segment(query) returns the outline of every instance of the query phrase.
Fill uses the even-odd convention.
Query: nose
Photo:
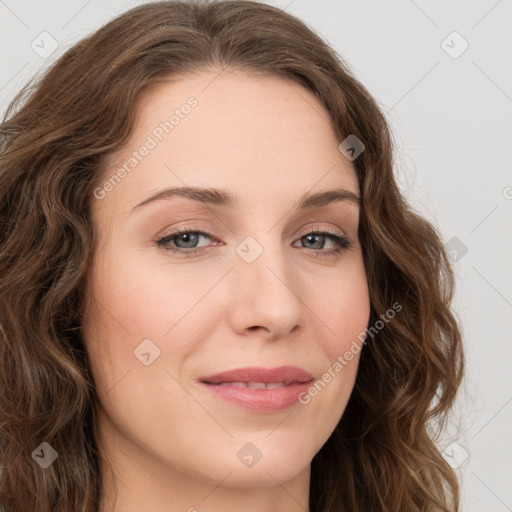
[[[230,319],[232,327],[238,334],[247,335],[252,333],[272,340],[285,337],[291,333],[304,328],[307,316],[307,297],[301,297],[304,293],[283,248],[277,242],[271,245],[267,243],[260,255],[252,263],[237,254],[234,259],[234,268],[230,275],[231,301],[230,306]]]

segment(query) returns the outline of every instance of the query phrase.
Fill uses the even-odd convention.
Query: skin
[[[238,367],[295,365],[310,371],[318,380],[368,325],[370,312],[368,288],[358,236],[359,206],[350,200],[302,211],[295,208],[300,195],[341,187],[359,195],[358,181],[351,162],[340,153],[328,113],[310,91],[280,78],[213,69],[161,83],[144,93],[138,105],[138,116],[129,141],[108,161],[107,178],[143,144],[149,134],[192,95],[199,104],[103,198],[93,200],[92,214],[98,237],[87,289],[90,304],[85,314],[83,336],[99,398],[98,443],[115,474],[118,494],[114,504],[113,480],[105,473],[100,512],[249,511],[302,512],[309,509],[310,463],[339,422],[354,386],[359,361],[359,353],[307,404],[298,403],[278,413],[259,413],[242,409],[215,397],[196,382],[196,378]],[[162,188],[185,185],[221,188],[240,197],[237,209],[205,204],[175,195],[130,210]],[[173,248],[201,248],[205,252],[186,257],[157,246],[154,241],[186,225],[198,229],[213,229],[214,236],[185,244],[174,238]],[[351,247],[335,255],[336,242],[327,236],[308,241],[304,235],[329,229],[350,238]],[[144,339],[150,339],[160,350],[159,357],[146,367],[133,353]],[[250,235],[264,251],[250,264],[235,249]],[[249,441],[263,454],[260,460],[250,468],[241,463],[236,453]],[[318,253],[330,253],[331,258],[320,258]]]

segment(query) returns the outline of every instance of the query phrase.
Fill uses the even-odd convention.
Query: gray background
[[[512,154],[512,0],[453,1],[395,0],[386,2],[353,0],[278,0],[273,3],[300,17],[332,44],[387,113],[397,143],[396,170],[403,191],[416,208],[437,225],[454,259],[458,284],[455,307],[462,325],[467,357],[467,376],[448,435],[439,440],[440,448],[461,475],[463,486],[463,510],[470,512],[512,512],[512,435],[512,378],[511,373],[512,333]],[[81,37],[93,31],[119,13],[144,2],[116,0],[0,0],[0,109],[3,114],[9,101],[29,77],[52,62]],[[48,57],[42,57],[31,47],[51,49],[49,37],[39,35],[46,30],[58,44],[58,48]]]

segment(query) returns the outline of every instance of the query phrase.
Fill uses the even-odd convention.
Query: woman
[[[412,210],[400,193],[393,175],[391,135],[377,104],[330,47],[300,21],[275,7],[244,1],[213,2],[157,2],[129,10],[65,52],[23,101],[24,90],[12,104],[1,126],[0,193],[2,220],[0,259],[1,334],[0,457],[4,466],[0,478],[0,504],[5,512],[177,510],[384,511],[458,511],[459,495],[457,476],[441,456],[435,440],[454,401],[463,371],[461,336],[451,309],[453,275],[436,229]]]

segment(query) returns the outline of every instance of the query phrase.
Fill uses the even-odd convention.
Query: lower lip
[[[201,382],[200,384],[210,390],[216,396],[234,405],[244,409],[260,413],[280,411],[299,403],[298,398],[301,393],[307,391],[314,379],[308,382],[292,384],[278,388],[264,389],[244,388],[224,385],[223,386]]]

